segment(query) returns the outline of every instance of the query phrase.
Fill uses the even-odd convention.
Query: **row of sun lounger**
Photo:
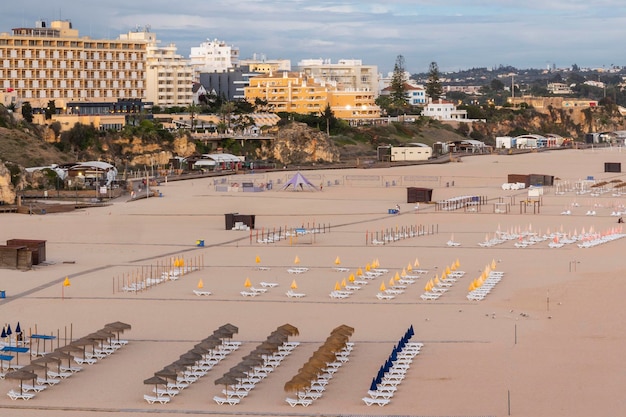
[[[90,352],[85,348],[83,357],[73,355],[68,351],[64,351],[63,355],[67,356],[68,360],[67,365],[61,365],[65,361],[57,355],[48,357],[51,353],[45,353],[37,354],[42,357],[33,360],[32,364],[47,363],[41,369],[45,371],[44,377],[38,375],[39,369],[32,370],[33,376],[32,383],[25,383],[21,381],[19,389],[12,389],[6,394],[13,400],[20,399],[27,400],[34,398],[37,393],[57,384],[83,369],[81,366],[70,365],[69,359],[80,365],[85,364],[91,365],[95,363],[99,360],[103,359],[114,353],[120,348],[128,343],[128,340],[102,337],[92,340],[101,342],[94,344]],[[19,365],[19,369],[23,370],[26,368]],[[80,349],[76,345],[76,351]]]
[[[239,348],[242,343],[235,341],[223,341],[219,348],[214,350],[210,353],[203,355],[201,359],[197,360],[194,365],[188,366],[187,369],[181,372],[177,375],[176,380],[172,382],[168,382],[164,388],[159,388],[155,387],[152,392],[155,395],[149,394],[144,394],[144,400],[151,404],[159,403],[166,404],[170,402],[172,397],[176,396],[183,390],[203,376],[204,376],[217,364],[227,356]]]
[[[419,354],[423,344],[415,342],[407,342],[402,349],[397,354],[392,366],[384,373],[379,381],[376,381],[376,389],[371,389],[367,391],[368,396],[362,398],[363,402],[368,406],[374,405],[383,406],[388,405],[397,390],[397,386],[401,383],[410,367],[414,357]]]
[[[504,272],[498,271],[491,271],[481,286],[469,292],[466,296],[468,300],[477,301],[483,300],[486,295],[488,295],[498,282],[503,278]]]
[[[265,378],[275,369],[279,366],[283,359],[289,355],[299,344],[299,342],[284,342],[273,355],[266,356],[264,364],[253,368],[248,374],[247,378],[241,378],[237,384],[231,385],[221,391],[223,396],[217,395],[212,398],[217,404],[222,405],[226,404],[231,405],[239,404],[259,382]]]
[[[149,277],[139,281],[129,282],[121,288],[123,292],[136,292],[146,290],[154,286],[165,282],[179,279],[179,277],[192,272],[198,269],[197,267],[187,266],[183,266],[181,267],[176,267],[168,271],[161,273],[161,276],[157,277]]]
[[[425,292],[419,296],[423,300],[436,300],[449,290],[456,281],[460,278],[464,276],[465,272],[463,271],[451,271],[445,278],[441,278],[437,280],[429,291],[425,291]]]
[[[299,406],[307,407],[322,396],[326,386],[342,365],[349,360],[349,356],[355,344],[351,342],[347,342],[343,349],[335,354],[335,361],[326,363],[326,367],[323,374],[320,374],[316,380],[312,381],[308,389],[297,393],[297,397],[288,397],[284,400],[292,407]]]

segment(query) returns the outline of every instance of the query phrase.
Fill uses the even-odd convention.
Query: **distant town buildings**
[[[346,91],[351,90],[370,91],[377,94],[378,90],[378,70],[376,65],[363,65],[362,61],[357,59],[341,59],[336,64],[331,63],[330,59],[307,59],[298,62],[297,70],[303,72],[306,76],[311,77],[320,82],[332,83],[336,85],[338,89]]]
[[[200,44],[200,46],[191,48],[191,52],[189,57],[191,66],[195,69],[196,73],[205,72],[224,72],[232,68],[239,66],[239,48],[232,45],[228,45],[223,41],[215,39],[213,40],[208,40]]]
[[[558,83],[554,82],[556,83],[548,83],[547,85],[547,89],[551,94],[558,95],[565,95],[572,94],[572,90],[570,86],[566,84],[562,83]]]
[[[261,54],[253,54],[252,58],[240,59],[240,66],[248,66],[251,72],[262,73],[266,73],[282,71],[291,71],[291,60],[287,59],[280,59],[270,60],[266,59],[265,55]]]
[[[293,112],[303,114],[322,114],[329,104],[336,117],[346,119],[370,119],[380,117],[380,109],[375,103],[376,94],[372,91],[339,90],[334,82],[320,82],[300,72],[280,72],[260,75],[250,79],[250,85],[245,88],[245,96],[247,101],[254,103],[257,99],[265,101],[273,112]]]
[[[420,106],[426,104],[427,98],[424,87],[420,85],[416,85],[408,83],[404,83],[404,89],[406,93],[406,100],[409,105],[414,106]],[[381,90],[380,95],[384,96],[391,95],[393,92],[392,86],[388,86]]]

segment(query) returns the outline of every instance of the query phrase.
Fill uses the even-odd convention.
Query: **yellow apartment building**
[[[99,40],[79,36],[79,31],[73,28],[70,21],[51,21],[49,28],[46,22],[37,22],[34,28],[14,28],[11,33],[0,33],[0,88],[16,91],[19,102],[29,101],[34,109],[46,107],[50,100],[55,100],[56,108],[64,108],[68,102],[87,101],[114,102],[120,99],[140,99],[146,97],[146,41],[129,39]]]
[[[365,91],[339,91],[333,83],[319,82],[299,72],[269,73],[251,78],[249,86],[245,88],[245,99],[253,104],[257,98],[266,101],[273,112],[290,112],[302,114],[321,114],[325,109],[329,104],[336,117],[347,119],[368,119],[380,117],[380,108],[374,103],[375,97],[373,92]]]

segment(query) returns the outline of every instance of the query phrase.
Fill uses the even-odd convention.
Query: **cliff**
[[[309,127],[304,123],[292,122],[287,125],[280,128],[272,144],[264,144],[257,152],[259,158],[271,158],[278,162],[285,164],[301,164],[321,162],[332,163],[340,161],[340,154],[338,149],[326,133]]]

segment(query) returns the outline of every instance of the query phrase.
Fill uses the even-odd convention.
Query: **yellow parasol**
[[[258,265],[261,261],[260,256],[257,255],[255,259],[255,261]]]
[[[358,276],[362,276],[363,274],[363,272],[361,268],[359,267],[357,271],[356,270],[356,275]]]
[[[198,282],[197,287],[198,289],[202,289],[204,287],[203,282],[203,281],[201,278]]]
[[[391,279],[390,277],[389,283],[390,287],[393,287],[395,284],[393,276]]]
[[[400,275],[397,271],[394,277],[394,280],[397,281],[401,280],[400,279]],[[404,273],[404,270],[403,271]]]
[[[347,284],[346,285],[346,281],[345,278],[344,278],[341,283],[341,286],[345,288]]]
[[[294,289],[294,290],[298,288],[295,278],[292,282],[290,287],[292,288],[290,289]]]
[[[249,288],[252,286],[251,281],[250,282],[249,278],[246,278],[245,282],[244,283],[244,287]]]
[[[492,259],[491,265],[491,269],[494,270],[496,269],[496,263],[495,259]]]
[[[369,263],[367,265],[366,263],[365,269],[366,271],[370,271],[371,269],[371,267]]]
[[[411,272],[413,268],[410,262],[407,266],[406,270],[407,272]]]
[[[337,256],[334,263],[336,264],[334,265],[340,265],[341,262],[339,256]]]
[[[68,276],[66,276],[65,280],[63,282],[63,286],[65,287],[69,287],[71,284]]]
[[[381,284],[379,289],[381,290],[379,291],[386,291],[386,289],[384,281]]]
[[[296,255],[295,259],[294,260],[294,264],[299,264],[300,262],[300,260],[298,256]]]
[[[355,281],[355,277],[354,274],[350,274],[349,278],[347,279],[351,282],[354,282]]]
[[[339,282],[337,281],[334,288],[336,291],[340,291],[341,290],[341,286]]]
[[[414,262],[414,265],[412,265],[416,268],[419,268],[419,264],[420,265],[417,257]]]

